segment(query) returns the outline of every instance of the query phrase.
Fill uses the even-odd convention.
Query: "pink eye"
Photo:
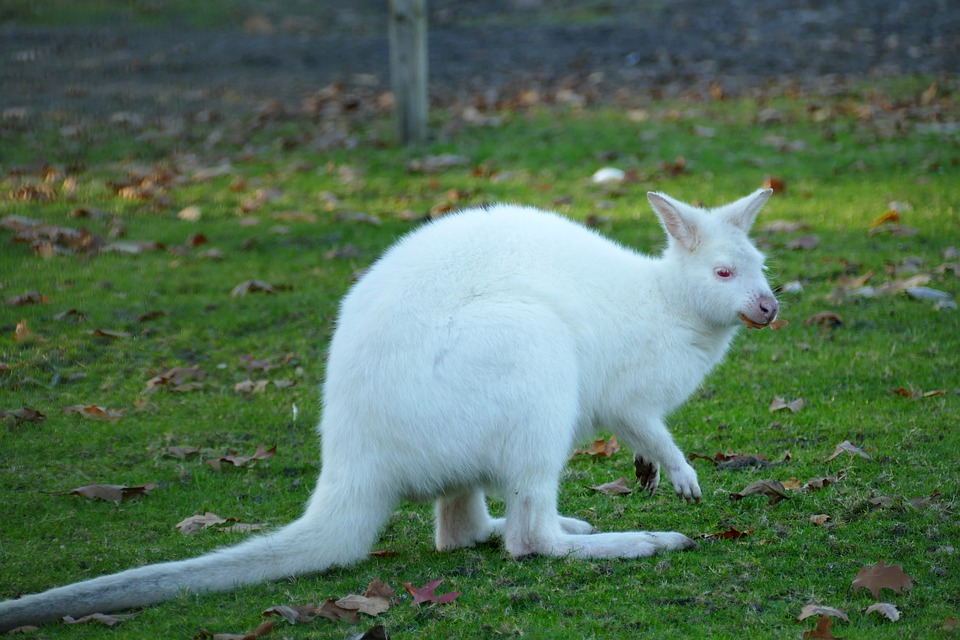
[[[727,268],[721,267],[717,267],[715,271],[716,276],[722,279],[726,279],[731,277],[733,275],[731,270]]]

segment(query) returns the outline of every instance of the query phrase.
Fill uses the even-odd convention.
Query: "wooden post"
[[[389,0],[390,15],[389,29],[391,84],[394,96],[399,138],[405,144],[421,144],[426,141],[428,108],[427,95],[428,74],[427,65],[427,27],[426,0]]]

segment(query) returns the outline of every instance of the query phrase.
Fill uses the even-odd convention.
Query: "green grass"
[[[960,150],[956,133],[928,132],[931,120],[957,121],[957,87],[941,86],[936,109],[920,104],[928,79],[906,79],[881,87],[859,87],[833,99],[773,97],[762,101],[644,103],[641,119],[613,109],[504,112],[502,126],[467,128],[420,151],[394,147],[385,121],[356,124],[357,149],[319,152],[306,145],[317,125],[300,119],[255,128],[229,123],[222,143],[203,145],[207,130],[155,144],[105,126],[88,128],[86,140],[62,140],[57,126],[43,122],[3,129],[0,215],[25,216],[106,236],[120,222],[127,238],[183,247],[189,235],[202,232],[211,244],[171,253],[38,256],[0,231],[0,284],[5,300],[33,289],[47,296],[47,304],[0,309],[0,411],[32,406],[47,415],[43,423],[0,423],[0,596],[7,598],[147,563],[192,556],[245,537],[211,531],[184,538],[173,525],[204,510],[277,527],[296,518],[318,472],[317,422],[325,351],[339,300],[354,275],[454,189],[462,192],[457,207],[504,200],[557,209],[581,221],[596,214],[603,233],[645,251],[657,251],[663,235],[643,196],[651,188],[712,206],[746,194],[772,175],[787,182],[757,224],[779,219],[810,224],[809,232],[755,234],[768,253],[774,283],[802,282],[803,292],[782,294],[785,330],[742,332],[727,359],[670,422],[686,453],[742,452],[789,460],[764,469],[722,470],[696,460],[705,500],[695,507],[677,502],[667,484],[657,496],[604,496],[585,487],[632,475],[631,453],[571,461],[561,492],[561,510],[606,530],[641,528],[711,534],[733,527],[754,532],[738,540],[704,541],[699,550],[635,561],[509,560],[497,542],[444,555],[432,550],[430,505],[402,505],[383,532],[378,547],[397,553],[352,567],[216,595],[180,597],[109,629],[47,625],[34,637],[188,637],[202,629],[241,633],[255,628],[268,605],[314,602],[361,592],[376,577],[395,587],[438,579],[463,595],[449,606],[414,608],[408,597],[374,621],[278,625],[272,637],[344,638],[379,622],[396,638],[799,637],[814,621],[795,622],[804,604],[819,603],[843,609],[852,619],[833,628],[842,637],[938,637],[947,617],[960,617],[957,506],[960,314],[901,296],[835,299],[840,278],[874,272],[873,286],[895,279],[886,271],[916,257],[936,290],[960,292],[954,272],[936,273],[947,247],[960,245],[960,194],[955,187]],[[860,613],[875,599],[850,587],[860,567],[880,561],[902,565],[915,581],[910,593],[881,593],[904,614],[896,623]],[[756,495],[734,503],[727,497],[757,479],[819,478],[843,471],[847,477],[816,493],[796,493],[773,507]],[[230,450],[250,454],[259,442],[278,445],[278,455],[251,468],[214,471],[196,457],[184,461],[159,455],[166,445],[194,445],[212,458]],[[180,176],[151,201],[121,200],[112,187],[135,166],[161,166]],[[147,498],[117,505],[53,493],[96,482],[159,485]],[[149,378],[168,367],[194,365],[208,373],[200,391],[144,393]],[[870,233],[872,223],[894,201],[910,203],[901,222],[918,230],[912,237]],[[432,175],[410,173],[409,159],[448,152],[466,156],[471,163]],[[589,175],[606,163],[635,170],[637,180],[610,191],[590,184]],[[250,376],[297,380],[294,388],[241,396],[232,387]],[[92,403],[126,412],[117,423],[97,422],[64,413],[62,407]],[[205,168],[230,160],[231,175],[194,183],[183,159],[188,152]],[[289,355],[295,360],[265,374],[244,371],[239,358]],[[252,278],[283,287],[277,294],[230,298],[232,287]],[[940,493],[926,508],[872,506],[870,497],[914,498]],[[247,214],[239,206],[259,188],[277,188],[278,198]],[[799,414],[768,412],[773,396],[806,399]],[[832,330],[803,322],[822,310],[839,314],[845,322]],[[872,458],[826,457],[845,439],[863,448]],[[812,232],[821,240],[813,251],[789,250],[787,241]],[[17,198],[24,185],[53,188],[50,201]],[[899,387],[948,393],[914,401],[890,392]],[[381,226],[337,219],[337,213],[377,214]],[[11,340],[21,319],[44,342]],[[178,220],[176,213],[190,204],[202,208],[200,222]],[[681,155],[687,171],[673,177],[662,167]],[[96,328],[130,333],[117,341],[90,335]],[[80,323],[54,319],[69,308],[86,314]],[[351,245],[354,257],[328,259],[324,254]],[[210,246],[223,251],[222,262],[199,257]],[[329,212],[319,193],[332,192],[340,200]],[[853,107],[886,104],[867,119]],[[831,522],[818,528],[808,518],[828,513]],[[774,136],[804,145],[787,152]],[[167,314],[146,322],[137,317],[158,309]],[[316,214],[316,222],[300,220],[289,212]],[[81,207],[101,216],[70,218]],[[62,188],[67,176],[77,180],[75,192]]]

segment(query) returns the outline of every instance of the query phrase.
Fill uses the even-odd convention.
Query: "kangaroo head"
[[[725,206],[710,210],[699,209],[660,193],[648,192],[648,198],[667,232],[668,244],[663,257],[667,266],[670,294],[682,308],[692,310],[707,321],[720,326],[736,325],[744,317],[755,325],[768,325],[776,318],[779,307],[764,273],[764,256],[749,239],[748,233],[757,215],[771,195],[773,190],[763,189]]]

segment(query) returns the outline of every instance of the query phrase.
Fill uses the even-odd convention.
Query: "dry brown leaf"
[[[820,241],[819,236],[812,234],[802,236],[789,241],[785,244],[786,248],[793,250],[799,250],[808,251],[813,250],[819,247]]]
[[[614,481],[588,487],[589,489],[603,493],[612,495],[629,494],[633,491],[628,485],[628,481],[625,477],[621,477]]]
[[[786,182],[780,178],[771,176],[768,176],[763,183],[763,189],[772,189],[775,195],[784,193],[786,190]]]
[[[130,338],[132,334],[126,332],[111,330],[99,329],[95,329],[89,332],[91,336],[112,339],[123,339]]]
[[[868,589],[875,598],[879,597],[880,591],[885,588],[892,589],[896,594],[912,589],[912,580],[910,576],[904,573],[902,565],[886,565],[884,561],[880,561],[875,565],[863,567],[858,573],[852,584],[854,590]]]
[[[286,619],[290,624],[303,623],[310,623],[316,616],[316,607],[313,605],[276,605],[268,608],[261,613],[262,616],[267,617],[274,615],[280,616]]]
[[[837,457],[842,453],[846,453],[852,456],[859,456],[868,459],[872,459],[869,455],[848,441],[845,441],[836,446],[834,452],[825,461],[831,461]]]
[[[234,391],[237,393],[261,393],[265,391],[270,381],[266,379],[254,380],[250,379],[234,384]]]
[[[601,439],[597,439],[586,449],[578,449],[574,451],[574,455],[588,455],[596,457],[609,457],[616,453],[621,449],[616,436],[611,436],[610,440]]]
[[[276,453],[277,446],[275,444],[271,449],[266,449],[264,443],[260,443],[255,453],[249,456],[239,456],[235,454],[224,455],[217,459],[211,459],[204,462],[215,469],[220,470],[221,464],[225,462],[233,465],[237,467],[248,466],[253,466],[259,460],[264,460],[273,457]]]
[[[29,328],[26,320],[21,320],[16,325],[13,337],[13,342],[24,343],[32,341],[41,342],[41,343],[46,341],[40,336],[31,332]]]
[[[825,327],[832,328],[842,325],[844,322],[841,316],[832,312],[822,312],[813,315],[805,319],[803,323],[804,326],[820,325]]]
[[[267,620],[259,625],[256,629],[245,634],[241,634],[221,633],[215,634],[203,629],[194,637],[194,640],[254,640],[270,633],[274,630],[275,620]]]
[[[20,424],[24,422],[30,422],[34,423],[43,421],[46,417],[42,412],[28,407],[25,407],[11,411],[4,411],[0,410],[0,420],[10,421],[16,424]]]
[[[832,635],[831,629],[833,622],[831,617],[827,616],[820,616],[815,629],[803,632],[802,639],[825,640],[841,640]]]
[[[825,514],[818,514],[816,515],[811,515],[809,519],[813,524],[817,526],[821,526],[831,520],[830,516]]]
[[[123,416],[123,411],[118,409],[108,409],[95,405],[76,405],[64,407],[63,411],[68,414],[72,413],[76,413],[85,418],[96,420],[101,420],[113,422],[120,420]]]
[[[39,304],[46,304],[48,301],[48,297],[37,291],[33,290],[20,295],[12,296],[6,300],[6,305],[9,306],[15,307]]]
[[[76,309],[69,309],[55,315],[53,319],[60,321],[73,321],[78,323],[86,320],[86,314]]]
[[[85,497],[89,499],[98,499],[110,502],[120,502],[128,500],[136,500],[147,495],[159,485],[153,483],[147,483],[143,485],[131,487],[121,485],[95,484],[78,487],[66,492],[52,492],[56,494],[62,494],[67,493],[71,495],[77,495]]]
[[[276,288],[272,284],[257,280],[248,280],[236,285],[230,292],[230,297],[241,297],[256,292],[260,292],[268,294],[273,294],[277,292]]]
[[[788,497],[783,486],[779,481],[773,480],[759,480],[749,484],[749,485],[739,492],[730,494],[730,500],[737,501],[747,496],[756,494],[765,495],[769,498],[769,505],[771,506]]]
[[[153,393],[162,388],[180,392],[196,390],[203,387],[199,382],[206,378],[207,373],[196,366],[190,367],[175,367],[159,373],[147,381],[144,393]]]
[[[868,615],[871,613],[877,613],[894,622],[898,621],[900,617],[900,612],[894,604],[888,603],[875,603],[865,609],[864,613]]]
[[[899,211],[895,209],[889,209],[874,220],[871,225],[871,228],[876,228],[889,223],[899,223],[901,220],[901,216]]]
[[[344,620],[355,624],[359,622],[359,617],[356,610],[350,609],[346,609],[337,605],[336,601],[332,599],[328,599],[321,605],[313,610],[315,614],[333,621]]]
[[[792,413],[798,413],[804,406],[804,399],[801,397],[789,402],[788,402],[783,398],[778,396],[773,398],[769,408],[770,413],[782,410],[788,410]]]
[[[415,588],[410,582],[404,582],[403,585],[407,591],[413,598],[413,604],[418,605],[427,602],[439,604],[448,604],[460,596],[461,592],[452,592],[441,595],[435,594],[435,590],[445,581],[441,579],[432,581],[419,588]]]
[[[843,611],[836,608],[813,604],[809,604],[804,606],[801,612],[795,620],[800,621],[815,615],[822,616],[827,616],[840,618],[846,622],[849,622],[849,618]]]
[[[160,452],[161,454],[175,457],[185,461],[189,456],[194,455],[200,452],[201,448],[197,446],[172,446],[164,448]]]
[[[228,520],[223,518],[212,512],[207,511],[204,515],[196,515],[188,517],[175,525],[183,535],[192,535],[213,526],[226,523]]]
[[[709,534],[702,534],[696,537],[701,539],[710,540],[737,539],[748,536],[754,533],[753,529],[741,531],[731,526],[725,531]]]
[[[389,610],[390,604],[388,600],[377,596],[371,597],[360,595],[352,594],[343,598],[336,600],[336,605],[345,609],[352,610],[369,615],[374,617]]]
[[[919,509],[923,509],[929,506],[930,502],[938,500],[941,496],[941,492],[938,490],[934,490],[930,495],[925,497],[913,498],[906,500],[906,504],[908,504],[914,508]]]

